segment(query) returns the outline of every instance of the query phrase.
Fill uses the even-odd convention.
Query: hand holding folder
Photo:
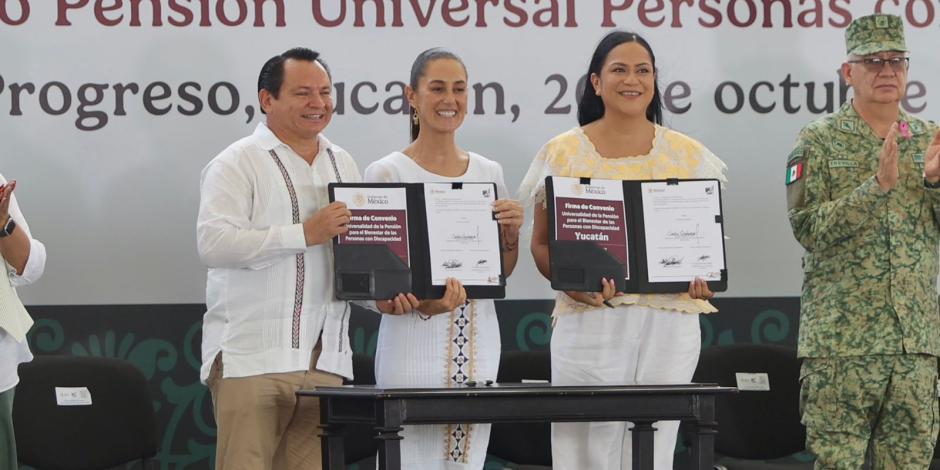
[[[566,291],[564,293],[574,300],[583,303],[596,307],[606,306],[611,308],[614,306],[609,301],[615,297],[624,294],[616,289],[616,283],[614,279],[601,278],[602,287],[600,292]]]
[[[467,295],[465,289],[458,280],[451,278],[447,282],[444,294],[440,299],[430,299],[420,300],[411,293],[399,294],[390,300],[376,300],[377,308],[384,314],[399,315],[415,312],[429,316],[451,312],[467,301]]]

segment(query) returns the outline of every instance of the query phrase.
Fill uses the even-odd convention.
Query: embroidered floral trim
[[[294,302],[292,318],[291,341],[292,348],[296,349],[300,349],[300,336],[301,316],[303,304],[304,283],[305,275],[305,261],[303,252],[295,255],[295,287]],[[278,167],[284,179],[290,197],[292,213],[292,219],[294,224],[300,223],[299,205],[296,193],[287,169],[283,164],[273,149],[269,152]]]

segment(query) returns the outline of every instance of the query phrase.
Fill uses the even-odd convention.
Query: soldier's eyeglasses
[[[889,65],[894,72],[899,72],[906,71],[909,67],[909,57],[894,57],[890,58],[868,57],[861,59],[848,61],[849,63],[858,64],[862,64],[868,72],[875,73],[880,73],[886,64]]]

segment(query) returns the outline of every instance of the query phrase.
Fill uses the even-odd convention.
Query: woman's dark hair
[[[617,30],[609,33],[600,41],[595,50],[589,66],[585,82],[578,105],[578,121],[582,126],[601,118],[605,112],[605,107],[601,97],[592,92],[590,78],[592,74],[601,75],[601,70],[611,50],[624,43],[635,42],[645,48],[650,57],[654,71],[656,70],[655,56],[648,42],[638,34]],[[663,108],[660,90],[658,84],[658,76],[654,80],[654,93],[653,98],[646,111],[647,120],[662,125],[663,113]]]
[[[268,91],[275,98],[279,98],[279,94],[284,78],[284,64],[289,59],[319,63],[325,70],[329,79],[332,80],[330,70],[319,53],[310,49],[302,47],[295,47],[271,58],[262,66],[258,79],[258,93],[263,89]],[[266,114],[262,106],[261,112]]]
[[[425,75],[428,64],[433,61],[441,59],[448,59],[457,61],[463,68],[466,74],[466,67],[462,60],[454,53],[448,50],[438,47],[423,51],[419,54],[414,61],[411,70],[409,84],[412,89],[417,91],[419,79]],[[408,117],[410,125],[410,131],[411,141],[416,140],[420,130],[420,126],[413,118],[414,110],[409,104],[408,111]]]

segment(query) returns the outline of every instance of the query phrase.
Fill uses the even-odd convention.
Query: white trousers
[[[665,384],[690,382],[699,357],[701,341],[698,315],[638,306],[619,306],[615,308],[602,307],[579,313],[571,313],[560,316],[553,330],[551,345],[552,380],[553,384],[578,385],[606,383],[627,384]],[[553,470],[631,470],[632,454],[631,425],[623,422],[596,422],[592,423],[552,423]],[[654,424],[654,461],[656,470],[672,470],[679,421],[662,421]]]

